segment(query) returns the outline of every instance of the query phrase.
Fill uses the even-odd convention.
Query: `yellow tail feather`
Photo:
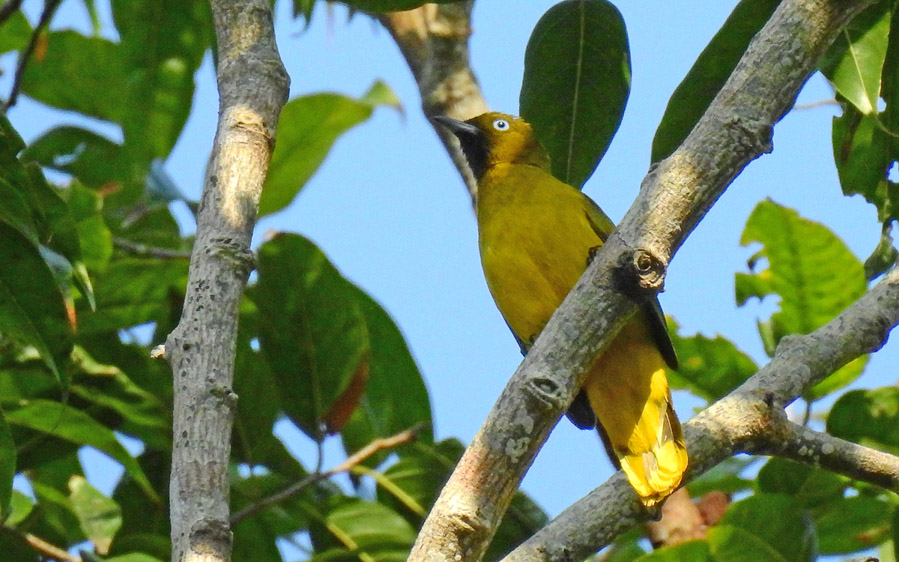
[[[652,343],[644,335],[645,328],[640,321],[624,328],[609,350],[600,357],[584,386],[592,407],[608,438],[611,447],[630,483],[647,507],[656,504],[672,493],[679,485],[687,465],[687,456],[682,429],[673,409],[662,357]]]

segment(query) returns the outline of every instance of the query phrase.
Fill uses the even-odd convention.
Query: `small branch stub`
[[[614,273],[615,285],[617,290],[637,301],[642,301],[652,297],[664,290],[664,284],[667,268],[667,264],[653,253],[646,249],[636,248],[629,252],[622,253]]]

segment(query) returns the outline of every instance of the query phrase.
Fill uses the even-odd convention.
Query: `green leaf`
[[[170,301],[172,293],[183,294],[189,265],[186,261],[125,258],[113,261],[102,275],[97,275],[94,279],[97,308],[95,312],[84,311],[80,316],[79,333],[83,335],[129,328],[143,323],[160,321],[169,314]]]
[[[714,559],[734,562],[763,560],[793,562],[814,560],[817,553],[815,528],[811,518],[795,499],[788,496],[769,494],[753,496],[732,504],[720,522],[708,530],[708,539]]]
[[[639,562],[703,562],[714,559],[710,557],[710,547],[708,542],[704,540],[693,540],[687,542],[661,548],[636,559]]]
[[[105,270],[113,254],[113,245],[111,233],[102,215],[103,200],[98,193],[74,182],[66,190],[68,207],[76,230],[85,266],[94,271],[101,271]]]
[[[881,236],[877,246],[870,256],[865,260],[864,265],[866,279],[872,280],[887,272],[896,262],[899,254],[893,244],[892,232],[892,221],[888,221],[883,224]]]
[[[50,269],[37,248],[17,230],[0,221],[0,263],[5,264],[0,270],[0,332],[15,339],[24,344],[34,346],[43,361],[63,384],[67,385],[65,371],[60,368],[66,363],[72,347],[72,333],[62,295]]]
[[[106,562],[163,562],[162,559],[151,556],[143,553],[135,552],[113,557],[105,558]]]
[[[896,153],[892,147],[894,139],[878,124],[878,115],[865,115],[852,106],[844,105],[843,116],[833,118],[832,127],[832,138],[834,157],[842,190],[845,195],[860,194],[877,208],[879,221],[885,222],[897,217],[899,209],[899,186],[888,180],[888,172]]]
[[[759,471],[757,483],[759,490],[766,493],[789,495],[799,500],[804,507],[812,508],[841,498],[848,482],[845,478],[826,470],[801,464],[790,460],[774,457],[769,460]]]
[[[894,454],[899,454],[899,388],[890,386],[871,390],[855,390],[847,392],[836,401],[828,415],[827,424],[827,431],[834,436]]]
[[[348,387],[359,370],[367,367],[369,360],[369,340],[364,318],[358,304],[356,291],[313,243],[298,235],[281,234],[259,247],[258,282],[247,293],[259,310],[259,339],[260,347],[282,392],[284,406],[291,419],[314,440],[323,438],[322,427],[332,407]]]
[[[545,526],[550,519],[543,510],[527,495],[519,491],[515,494],[485,555],[486,560],[501,560],[515,548]]]
[[[4,414],[0,409],[0,521],[5,520],[7,515],[9,515],[12,508],[10,504],[13,498],[13,482],[16,472],[16,446]]]
[[[91,446],[118,461],[153,501],[160,501],[138,463],[120,443],[113,432],[83,412],[63,404],[46,400],[32,400],[18,409],[6,411],[6,418],[10,425],[23,427],[54,436],[78,445]]]
[[[894,508],[889,503],[877,498],[866,496],[857,496],[838,499],[827,505],[825,510],[815,513],[815,522],[818,532],[819,548],[820,554],[843,554],[868,549],[890,538],[892,518]]]
[[[671,388],[688,390],[710,402],[716,400],[735,388],[759,369],[751,358],[737,348],[732,342],[720,335],[712,339],[700,334],[689,337],[683,337],[677,334],[677,325],[673,320],[669,320],[670,327],[669,331],[678,357],[679,366],[677,371],[669,372],[668,378]]]
[[[395,512],[382,504],[343,496],[334,496],[325,514],[322,529],[315,525],[310,530],[316,550],[340,548],[355,554],[366,555],[377,561],[396,560],[404,560],[415,539],[416,531],[408,522]]]
[[[609,145],[621,121],[629,93],[631,74],[627,34],[623,19],[615,6],[605,0],[566,0],[553,6],[539,20],[530,37],[525,55],[524,74],[519,103],[521,116],[533,126],[537,136],[549,154],[554,176],[580,189],[594,171]]]
[[[122,146],[100,135],[82,128],[70,126],[59,126],[49,130],[32,142],[22,153],[23,160],[30,160],[38,163],[42,166],[73,175],[84,185],[96,189],[101,188],[111,183],[122,183],[127,177],[129,164],[125,161]]]
[[[832,319],[866,292],[866,283],[863,266],[840,239],[822,224],[800,217],[795,211],[768,200],[758,204],[751,214],[741,237],[741,244],[745,246],[755,242],[763,243],[763,249],[755,256],[767,258],[768,268],[751,274],[737,273],[735,286],[737,303],[741,306],[751,297],[763,298],[769,295],[778,295],[780,299],[780,310],[772,315],[766,330],[770,330],[770,343],[776,344],[786,334],[808,334]],[[860,375],[867,361],[866,355],[846,365],[808,391],[804,398],[814,400],[847,384]]]
[[[422,423],[427,424],[424,431],[419,432],[418,439],[432,440],[430,400],[427,391],[417,366],[399,329],[382,307],[357,287],[353,286],[356,301],[362,314],[368,333],[371,351],[369,362],[369,379],[360,403],[342,432],[342,442],[348,454],[355,452],[376,438],[394,434]],[[376,458],[366,465],[373,466],[378,463]],[[386,455],[376,456],[381,460]]]
[[[88,483],[84,477],[76,475],[69,480],[69,498],[74,512],[78,518],[82,530],[93,544],[97,553],[105,556],[108,552],[114,536],[122,524],[122,513],[118,504],[110,498],[105,496],[99,491]]]
[[[259,207],[259,216],[274,213],[289,205],[322,163],[336,140],[349,129],[367,120],[375,108],[382,105],[397,107],[398,101],[395,95],[391,95],[386,85],[378,81],[373,84],[368,93],[359,100],[333,93],[322,93],[296,98],[288,102],[282,110],[278,125],[276,146],[271,160]]]
[[[671,96],[660,124],[653,139],[651,161],[658,162],[672,153],[685,139],[733,71],[752,39],[764,25],[779,4],[779,0],[741,0],[723,25],[697,59],[690,70]]]
[[[200,0],[113,0],[112,5],[113,17],[120,34],[123,63],[127,78],[129,111],[128,118],[121,123],[124,130],[126,151],[144,167],[153,159],[167,156],[177,140],[190,112],[194,90],[193,77],[212,38],[212,21],[208,3]]]
[[[34,508],[34,504],[30,498],[18,490],[13,489],[9,506],[10,512],[4,521],[5,526],[16,527],[28,517],[32,512]]]
[[[21,11],[17,9],[0,27],[0,54],[12,51],[22,51],[27,45],[30,39],[32,32],[31,26],[27,19]]]
[[[377,496],[380,502],[391,507],[398,512],[405,513],[415,521],[424,516],[436,497],[465,448],[460,442],[454,439],[448,439],[434,444],[416,443],[401,450],[399,460],[383,472],[383,477],[377,479],[378,485]]]
[[[34,99],[60,109],[76,111],[97,118],[120,123],[131,117],[128,112],[128,87],[121,50],[114,42],[98,37],[86,37],[74,31],[65,30],[46,33],[46,50],[31,59],[24,72],[21,91]]]
[[[837,38],[823,58],[819,66],[822,72],[834,86],[839,94],[845,98],[864,115],[872,115],[877,113],[877,103],[880,91],[881,72],[886,55],[891,13],[889,1],[881,1],[864,11],[842,28]]]

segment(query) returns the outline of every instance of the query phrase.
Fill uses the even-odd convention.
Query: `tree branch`
[[[780,343],[772,360],[738,388],[684,424],[690,458],[690,467],[685,478],[685,484],[737,452],[779,455],[807,464],[812,464],[895,490],[899,489],[899,458],[826,435],[789,421],[783,409],[804,391],[856,357],[879,349],[887,339],[890,329],[899,323],[899,268],[894,268],[871,290],[829,323],[809,335],[785,337]],[[606,545],[619,534],[649,517],[619,472],[605,483],[571,506],[507,557],[506,561],[558,560],[563,552],[579,560]]]
[[[12,87],[8,98],[6,102],[2,107],[2,112],[7,113],[9,109],[16,104],[22,81],[27,63],[30,59],[35,49],[40,36],[49,24],[52,17],[62,0],[48,0],[45,4],[44,8],[34,29],[28,44],[23,52],[19,54]]]
[[[190,259],[191,253],[189,252],[151,246],[126,239],[118,237],[113,237],[112,241],[115,246],[134,255],[150,257],[160,259]]]
[[[419,87],[425,116],[446,115],[460,119],[467,119],[489,111],[469,62],[468,40],[471,33],[470,18],[473,0],[450,4],[427,4],[413,10],[380,14],[378,19],[391,34],[405,58]],[[477,184],[458,145],[458,140],[441,127],[434,127],[467,186],[473,205],[476,199]]]
[[[389,437],[375,439],[339,464],[325,472],[316,472],[311,474],[282,490],[255,502],[231,516],[230,523],[232,527],[242,521],[259,513],[269,507],[284,501],[294,496],[314,483],[349,470],[358,465],[379,451],[393,448],[412,441],[416,439],[423,426],[419,425]]]
[[[750,45],[733,73],[683,144],[645,176],[640,194],[612,236],[598,252],[585,273],[546,326],[461,459],[426,521],[409,560],[480,559],[526,469],[565,408],[573,399],[593,361],[637,310],[637,300],[622,293],[621,287],[638,287],[638,292],[650,293],[659,289],[667,263],[701,218],[746,164],[770,149],[773,126],[793,104],[797,93],[843,25],[871,1],[815,0],[784,0]],[[611,501],[613,490],[631,499],[631,516],[612,523],[621,531],[635,523],[637,510],[635,495],[619,473],[604,487]],[[531,560],[577,559],[581,550],[554,551],[555,557],[533,552]],[[691,460],[694,471],[710,467]],[[578,535],[590,536],[581,525]]]
[[[236,397],[232,389],[239,302],[254,262],[250,244],[259,198],[274,144],[276,122],[288,95],[289,80],[277,50],[269,1],[265,0],[213,0],[211,4],[217,41],[217,76],[220,98],[219,121],[197,217],[197,229],[181,320],[167,339],[164,350],[174,374],[174,439],[170,487],[173,560],[225,561],[230,559],[231,537],[228,521],[228,468],[231,434]]]

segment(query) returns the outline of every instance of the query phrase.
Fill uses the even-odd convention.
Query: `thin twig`
[[[56,546],[30,533],[27,533],[15,528],[4,525],[0,527],[3,532],[24,543],[41,554],[47,557],[64,562],[82,562],[82,558],[71,554],[64,549]]]
[[[267,508],[291,498],[314,483],[346,471],[361,463],[379,451],[390,449],[415,440],[418,434],[423,428],[422,423],[389,437],[377,438],[336,466],[324,472],[315,472],[282,490],[262,499],[235,513],[231,516],[229,521],[232,527],[243,520],[255,515]]]
[[[128,252],[135,255],[150,257],[161,259],[185,259],[189,260],[191,256],[190,252],[150,246],[144,244],[131,241],[123,238],[113,237],[112,241],[115,246]]]
[[[8,0],[1,5],[0,6],[0,26],[4,23],[11,17],[14,12],[18,11],[22,3],[22,0]]]
[[[4,115],[10,108],[16,104],[26,65],[36,47],[39,38],[44,29],[47,27],[61,0],[48,0],[35,27],[26,49],[20,54],[17,65],[12,88],[8,99],[2,108]]]
[[[814,109],[819,107],[832,106],[840,106],[840,103],[835,99],[824,99],[802,104],[798,104],[794,105],[793,110],[807,110]]]

